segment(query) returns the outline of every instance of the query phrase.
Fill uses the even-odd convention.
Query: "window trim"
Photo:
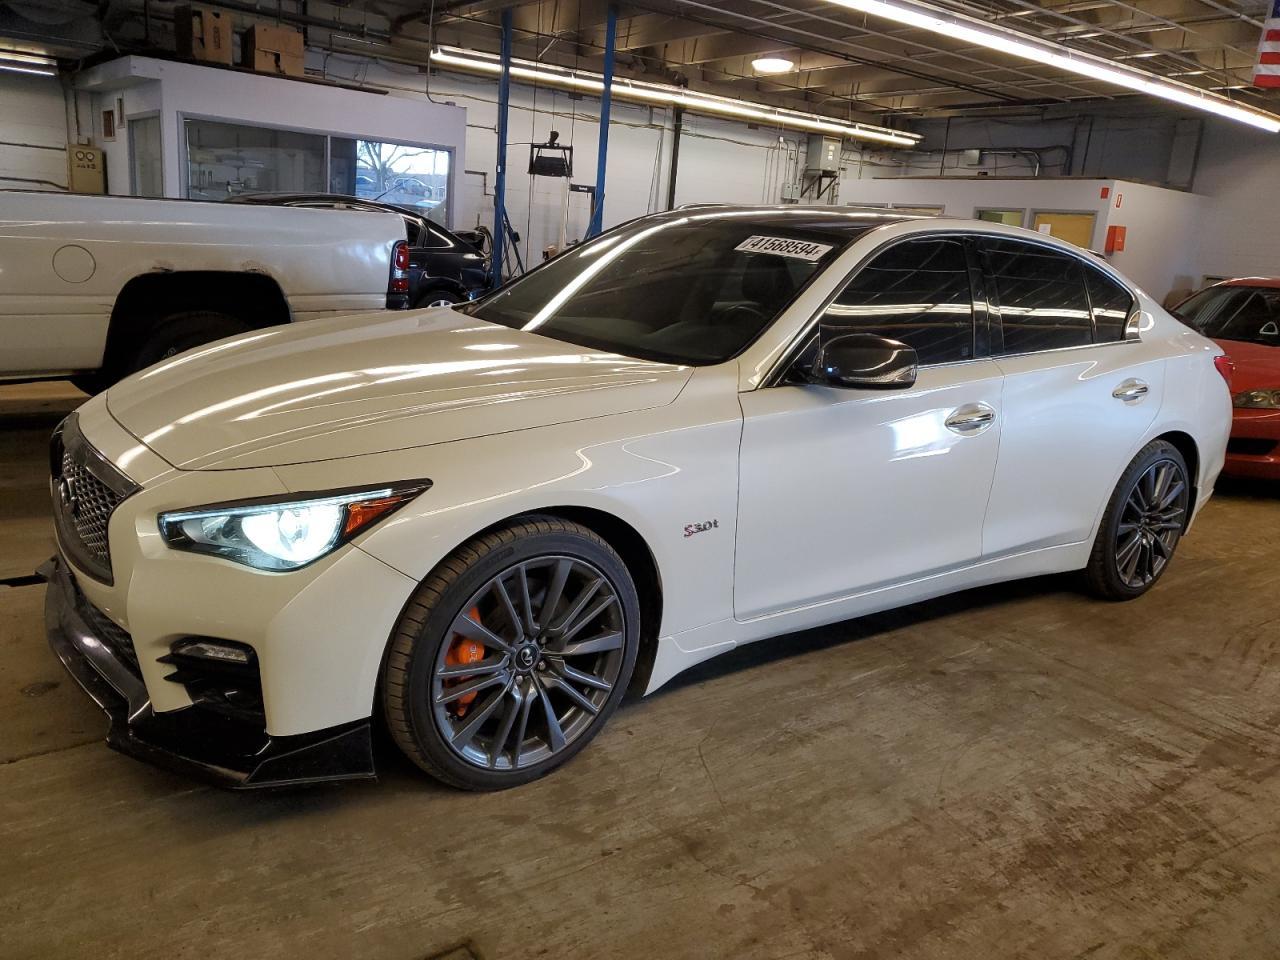
[[[852,267],[836,288],[802,326],[756,389],[789,384],[785,379],[787,372],[817,334],[817,326],[830,307],[856,277],[875,259],[883,253],[902,243],[926,240],[955,239],[966,240],[971,231],[958,229],[914,233],[893,239],[878,245]],[[979,336],[979,307],[986,325],[989,321],[985,289],[974,285],[976,265],[968,243],[964,243],[965,254],[969,269],[970,291],[974,340],[974,357],[967,359],[934,364],[920,364],[921,368],[930,369],[969,363],[990,358],[983,353],[985,337]]]
[[[1045,248],[1078,260],[1083,268],[1093,267],[1112,279],[1129,293],[1134,303],[1134,309],[1126,323],[1126,331],[1131,327],[1133,316],[1141,310],[1141,300],[1136,289],[1106,262],[1090,258],[1087,251],[1076,251],[1032,237],[1011,236],[1002,232],[969,226],[952,228],[936,228],[895,238],[878,245],[852,267],[836,289],[805,322],[755,389],[789,385],[785,378],[787,372],[812,339],[816,326],[831,304],[859,272],[880,253],[899,243],[915,240],[959,237],[976,241],[984,238],[1007,239]],[[989,293],[990,279],[975,244],[967,244],[966,248],[976,262],[982,285],[974,289],[971,276],[975,331],[975,356],[971,359],[938,364],[920,365],[923,370],[1009,357],[1045,354],[1092,348],[1118,346],[1142,342],[1139,333],[1121,340],[1087,344],[1022,354],[999,353],[994,348],[994,334],[1001,331]],[[983,311],[988,333],[985,352],[978,348],[978,309]],[[1091,325],[1093,320],[1090,300]]]
[[[978,233],[975,237],[1011,241],[1041,248],[1074,259],[1082,270],[1095,269],[1113,280],[1129,294],[1133,305],[1124,325],[1125,335],[1121,340],[1098,341],[1092,298],[1089,293],[1087,279],[1082,275],[1084,290],[1089,306],[1091,334],[1091,343],[1015,353],[1003,351],[1003,325],[1000,313],[998,293],[995,289],[995,280],[985,260],[985,253],[979,245],[978,256],[981,261],[990,311],[990,318],[995,332],[999,334],[999,349],[995,348],[995,336],[993,336],[991,358],[996,359],[1039,355],[1141,342],[1141,336],[1132,322],[1141,307],[1141,301],[1135,289],[1105,262],[1029,237],[1016,237],[995,233]],[[1133,337],[1128,336],[1130,329],[1134,330]]]

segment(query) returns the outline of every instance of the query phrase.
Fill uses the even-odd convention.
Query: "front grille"
[[[109,520],[120,503],[139,488],[89,445],[80,432],[77,416],[73,413],[55,430],[51,445],[51,462],[54,517],[60,541],[70,560],[78,567],[96,579],[109,584],[113,582],[108,533]]]
[[[109,518],[120,501],[119,497],[84,466],[76,463],[68,453],[63,452],[60,474],[55,478],[60,495],[65,489],[72,500],[67,509],[70,522],[84,548],[94,557],[109,566],[110,560],[107,532]],[[60,501],[65,501],[65,497],[60,496]]]
[[[1265,456],[1271,454],[1279,444],[1274,440],[1262,438],[1233,437],[1228,440],[1227,450],[1228,454],[1252,456]]]

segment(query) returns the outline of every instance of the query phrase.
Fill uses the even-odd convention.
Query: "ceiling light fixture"
[[[914,147],[921,139],[920,135],[862,123],[841,121],[819,115],[691,91],[674,85],[652,83],[614,77],[611,96],[639,102],[680,107],[690,112],[734,117],[749,122],[865,140],[903,147]],[[596,94],[603,93],[603,77],[599,74],[524,60],[512,59],[510,73],[513,78]],[[442,46],[432,51],[430,58],[432,64],[488,74],[501,74],[501,60],[495,55],[452,47]]]
[[[50,57],[39,55],[7,50],[0,50],[0,70],[12,72],[48,76],[56,75],[56,60]]]
[[[1280,116],[1239,104],[1229,99],[1190,85],[1169,80],[1059,45],[1040,41],[1023,34],[911,0],[826,0],[843,7],[1023,59],[1167,100],[1191,108],[1207,112],[1274,133],[1280,131]]]
[[[795,69],[795,62],[789,59],[777,57],[764,57],[752,60],[752,67],[755,72],[762,74],[781,74],[790,72]]]

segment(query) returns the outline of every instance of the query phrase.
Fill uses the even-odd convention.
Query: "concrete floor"
[[[1002,958],[1273,958],[1280,950],[1280,495],[1258,487],[1220,491],[1155,594],[1128,606],[1093,603],[1060,578],[992,588],[741,650],[622,710],[586,754],[550,779],[501,795],[469,796],[438,788],[384,748],[381,782],[273,795],[234,795],[196,785],[113,753],[97,742],[106,726],[44,647],[40,585],[0,590],[0,957],[306,957],[310,960],[415,960],[460,947],[450,958]],[[51,550],[44,514],[44,437],[66,404],[53,389],[36,415],[0,406],[0,577],[27,572]]]

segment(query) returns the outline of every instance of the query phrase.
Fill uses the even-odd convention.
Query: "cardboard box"
[[[174,6],[174,21],[176,49],[179,56],[200,61],[228,65],[233,65],[233,48],[230,16],[222,12],[189,5]]]
[[[304,76],[304,54],[302,33],[292,28],[274,25],[256,24],[245,35],[242,47],[243,53],[242,64],[259,72],[290,76]]]

